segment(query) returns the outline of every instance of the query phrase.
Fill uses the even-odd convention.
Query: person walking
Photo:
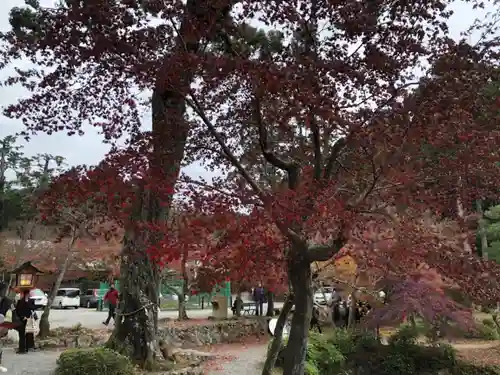
[[[35,312],[35,307],[33,303],[30,299],[30,290],[25,290],[21,292],[21,297],[16,304],[15,313],[20,320],[20,324],[17,329],[19,334],[19,341],[18,354],[24,354],[31,350],[35,350],[35,344],[34,340],[35,330],[34,324],[37,319]]]
[[[265,294],[263,286],[262,288],[262,283],[259,282],[257,288],[255,288],[253,293],[254,301],[256,305],[256,315],[258,316],[262,316],[263,314],[263,306],[265,298]]]
[[[114,284],[111,284],[109,289],[106,293],[103,300],[103,303],[108,303],[108,315],[107,319],[102,323],[107,326],[108,326],[112,318],[115,322],[116,308],[118,303],[118,299],[119,295],[117,290],[115,288]]]

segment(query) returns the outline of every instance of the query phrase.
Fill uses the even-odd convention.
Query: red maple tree
[[[156,316],[144,307],[156,299],[157,268],[141,250],[149,247],[150,253],[179,252],[161,244],[172,240],[164,218],[172,204],[174,187],[184,155],[231,173],[209,189],[207,204],[195,210],[247,223],[234,230],[231,223],[220,223],[229,246],[215,245],[219,250],[232,249],[232,256],[221,256],[221,262],[243,259],[244,269],[285,269],[296,307],[288,344],[290,357],[285,366],[285,375],[303,375],[309,321],[311,317],[311,262],[328,260],[349,243],[358,245],[351,250],[363,268],[377,269],[405,284],[422,263],[446,273],[455,283],[479,299],[485,297],[483,279],[488,279],[488,298],[499,298],[493,280],[498,268],[474,257],[469,246],[451,246],[418,223],[429,208],[439,221],[444,214],[456,219],[466,233],[468,208],[475,199],[498,198],[498,112],[486,89],[498,80],[496,40],[489,35],[494,26],[484,24],[484,35],[476,45],[450,40],[445,20],[450,16],[446,1],[430,0],[413,4],[404,1],[287,3],[270,1],[242,1],[237,6],[228,0],[209,4],[203,0],[189,0],[186,4],[151,1],[145,5],[137,1],[109,2],[71,2],[56,9],[16,10],[11,16],[12,31],[4,35],[6,63],[24,54],[52,72],[19,71],[7,83],[22,83],[34,94],[7,109],[8,116],[23,118],[27,133],[67,131],[70,135],[80,133],[85,120],[101,127],[107,142],[129,134],[126,151],[114,149],[105,162],[87,173],[93,191],[104,189],[109,209],[122,218],[125,230],[122,275],[133,275],[124,284],[127,305],[142,312],[126,320],[115,336],[132,347],[133,357],[145,363],[153,356],[149,349]],[[142,132],[139,116],[144,104],[136,95],[135,88],[152,89],[153,131]],[[364,235],[368,223],[395,237],[379,249]],[[247,22],[255,16],[275,33],[253,30]],[[431,284],[415,281],[416,290],[427,290]],[[148,24],[150,15],[170,21]],[[264,178],[270,170],[277,178],[271,183]],[[315,244],[318,232],[326,242]],[[235,204],[244,215],[235,215]]]
[[[44,309],[40,322],[40,336],[45,337],[49,334],[50,328],[49,320],[50,308],[65,275],[71,265],[78,264],[83,268],[90,268],[97,262],[106,267],[116,265],[117,252],[110,251],[109,243],[117,233],[117,228],[109,223],[108,208],[109,199],[104,200],[107,204],[102,204],[101,191],[90,191],[86,185],[80,169],[74,168],[56,177],[42,193],[37,198],[36,205],[40,213],[40,223],[51,229],[54,233],[53,246],[54,257],[46,263],[46,269],[52,263],[57,276],[52,286],[47,305]],[[106,249],[102,247],[107,241],[108,245]]]

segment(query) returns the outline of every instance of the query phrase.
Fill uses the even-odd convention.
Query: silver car
[[[328,303],[331,300],[333,292],[333,288],[329,287],[322,287],[317,290],[314,294],[314,302],[320,305],[324,305]]]

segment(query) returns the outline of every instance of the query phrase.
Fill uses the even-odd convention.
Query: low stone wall
[[[232,319],[220,321],[208,322],[202,325],[198,324],[183,326],[173,323],[159,328],[159,338],[164,340],[175,346],[186,348],[192,348],[216,344],[229,343],[236,343],[241,341],[247,337],[256,337],[265,335],[267,332],[267,319],[249,318],[251,319]]]
[[[196,348],[215,344],[232,343],[237,343],[248,337],[253,337],[265,335],[267,331],[267,321],[264,319],[252,318],[246,319],[233,319],[221,321],[208,321],[201,324],[195,321],[177,322],[179,321],[166,321],[160,322],[158,336],[169,344],[179,348]],[[52,331],[50,337],[43,340],[37,339],[36,344],[42,349],[69,348],[85,348],[98,346],[106,343],[112,331],[105,329],[88,329],[80,326],[72,328],[58,328]]]
[[[87,348],[104,345],[112,332],[106,329],[88,329],[81,327],[76,328],[58,328],[52,331],[50,336],[45,339],[36,339],[36,344],[40,349],[71,348]]]

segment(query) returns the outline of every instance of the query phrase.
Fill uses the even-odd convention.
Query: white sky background
[[[33,137],[29,143],[25,144],[24,150],[27,155],[33,155],[39,153],[47,153],[63,156],[69,165],[87,164],[91,165],[99,162],[110,147],[102,143],[102,138],[93,127],[88,126],[84,136],[75,136],[69,137],[64,133],[57,133],[50,136],[43,134]],[[454,14],[449,21],[450,32],[454,38],[459,38],[460,32],[466,30],[476,18],[480,18],[493,9],[473,10],[471,5],[456,1],[452,7]],[[28,94],[25,89],[15,87],[0,87],[0,107],[13,103],[19,98]],[[0,31],[9,30],[8,16],[10,8],[24,5],[24,0],[0,0]],[[22,129],[21,121],[8,119],[0,114],[0,138],[16,133]],[[201,177],[209,180],[214,174],[198,164],[194,164],[183,170],[193,178]],[[143,123],[146,128],[150,128],[152,114],[148,113],[143,118]],[[54,4],[55,0],[40,0],[42,6],[49,6]],[[0,71],[0,81],[8,76],[8,71]]]

